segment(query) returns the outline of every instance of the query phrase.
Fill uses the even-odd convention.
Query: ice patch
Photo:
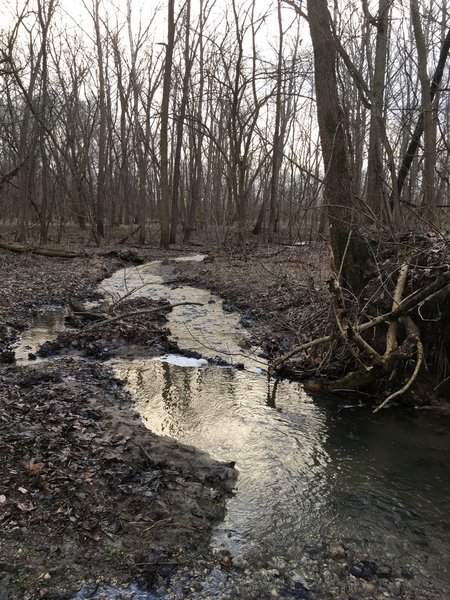
[[[173,365],[183,367],[202,367],[209,364],[206,359],[198,359],[185,357],[180,355],[169,354],[162,356],[153,359]]]

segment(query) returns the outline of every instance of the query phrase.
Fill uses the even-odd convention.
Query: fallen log
[[[15,242],[8,242],[0,239],[0,248],[14,252],[21,253],[30,253],[48,257],[67,258],[76,258],[86,255],[83,253],[73,252],[60,249],[55,249],[29,245]]]

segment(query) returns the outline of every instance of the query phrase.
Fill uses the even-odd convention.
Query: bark
[[[281,0],[277,1],[277,11],[279,35],[278,57],[276,87],[276,100],[275,125],[273,139],[270,192],[270,209],[268,233],[268,242],[273,241],[273,234],[276,230],[278,206],[279,182],[279,177],[283,148],[283,142],[280,129],[282,105],[282,77],[283,55],[283,26],[281,12]]]
[[[377,31],[372,91],[371,120],[370,124],[367,172],[367,203],[377,218],[381,219],[384,211],[383,176],[382,125],[382,120],[386,67],[387,58],[389,13],[392,0],[379,0],[378,18],[376,24]]]
[[[324,196],[328,214],[331,246],[333,256],[334,268],[339,274],[344,287],[348,287],[356,296],[361,291],[370,274],[372,266],[368,247],[356,227],[356,213],[346,138],[344,130],[342,110],[337,90],[336,69],[336,50],[333,41],[331,22],[326,0],[308,0],[309,24],[314,54],[314,68],[318,123],[325,171]]]
[[[174,162],[173,178],[172,197],[171,223],[170,232],[170,242],[175,244],[177,237],[177,232],[179,217],[179,198],[181,167],[181,154],[183,142],[183,132],[187,106],[192,63],[190,43],[191,11],[191,0],[186,0],[185,42],[184,55],[184,71],[182,87],[182,95],[176,129],[176,144]]]
[[[98,101],[99,105],[98,155],[97,180],[94,213],[94,237],[98,246],[102,243],[105,233],[105,195],[106,173],[107,151],[107,119],[106,88],[104,66],[103,45],[103,41],[101,37],[100,27],[99,0],[95,0],[93,15],[97,56],[99,95]]]
[[[200,202],[202,187],[202,159],[203,133],[201,129],[197,132],[193,131],[194,142],[193,171],[194,171],[189,202],[187,208],[187,212],[183,234],[183,243],[189,242],[191,234],[195,227],[197,213]],[[204,64],[204,43],[203,34],[205,19],[203,0],[200,0],[199,5],[199,63],[200,77],[197,110],[197,122],[201,123],[203,112],[203,103],[204,85],[205,81],[203,76]],[[213,152],[209,152],[207,163],[210,164],[210,160]]]

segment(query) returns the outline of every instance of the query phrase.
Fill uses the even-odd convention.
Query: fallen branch
[[[80,253],[75,252],[62,250],[58,249],[53,249],[34,246],[12,242],[7,242],[0,239],[0,248],[8,250],[13,252],[24,253],[31,253],[49,257],[70,258],[77,258],[85,255]]]
[[[450,292],[450,270],[429,285],[422,289],[414,292],[408,296],[393,310],[379,316],[353,329],[357,334],[377,326],[384,322],[403,316],[418,306],[435,299],[440,295]],[[274,371],[294,355],[306,350],[331,341],[335,339],[335,334],[331,334],[311,341],[295,347],[285,354],[274,361],[269,366],[269,373]]]
[[[127,240],[140,230],[141,226],[142,225],[138,225],[136,228],[130,231],[124,236],[119,240],[117,244],[120,246],[120,245],[124,245]]]
[[[322,337],[293,348],[289,352],[272,362],[269,366],[269,374],[275,370],[290,358],[296,354],[308,350],[321,344],[330,342],[335,338],[335,334]]]
[[[100,326],[102,326],[128,318],[135,316],[143,315],[158,312],[164,310],[171,310],[179,306],[191,305],[202,306],[204,304],[197,302],[190,302],[186,301],[169,305],[164,305],[154,308],[150,309],[146,309],[135,311],[121,315],[116,316],[104,319],[93,324],[86,329],[86,331],[89,331]]]

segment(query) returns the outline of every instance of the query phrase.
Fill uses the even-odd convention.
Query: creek
[[[211,545],[218,551],[229,551],[238,570],[225,585],[204,577],[203,590],[192,598],[235,597],[227,587],[239,588],[239,578],[252,577],[253,594],[241,597],[263,597],[269,569],[274,577],[291,582],[299,597],[308,597],[305,589],[324,591],[313,598],[365,598],[363,592],[349,595],[349,576],[355,590],[368,579],[383,583],[373,597],[450,598],[450,478],[448,474],[450,417],[430,410],[388,408],[375,415],[354,399],[347,401],[308,396],[298,382],[268,381],[265,361],[259,357],[259,349],[251,347],[248,332],[241,326],[239,314],[224,311],[220,298],[203,289],[170,284],[174,269],[171,262],[157,261],[139,267],[120,271],[102,283],[101,289],[107,297],[135,290],[133,295],[167,299],[170,303],[199,302],[202,306],[179,306],[168,315],[168,326],[180,349],[197,351],[204,359],[189,359],[174,355],[145,360],[114,359],[109,362],[117,376],[124,379],[145,425],[158,434],[168,435],[206,451],[219,460],[234,461],[239,472],[236,493],[228,502],[226,519],[215,529]],[[27,335],[36,344],[46,340],[51,332],[42,317],[39,331]],[[370,576],[360,576],[361,565],[373,570]],[[57,330],[61,324],[53,314],[52,327]]]

